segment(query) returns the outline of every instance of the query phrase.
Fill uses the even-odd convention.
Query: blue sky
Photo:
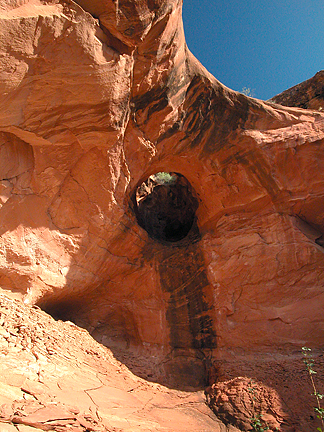
[[[320,70],[324,69],[324,0],[195,0],[183,0],[183,16],[186,39],[190,50],[211,73],[225,85],[240,92],[245,86],[253,91],[255,97],[265,100],[311,77]]]

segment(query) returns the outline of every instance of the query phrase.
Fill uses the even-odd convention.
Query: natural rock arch
[[[135,213],[140,226],[146,230],[151,237],[161,241],[172,242],[176,242],[185,238],[194,225],[196,217],[196,212],[198,205],[198,201],[193,192],[191,185],[185,177],[177,173],[159,172],[149,176],[147,180],[141,183],[136,189],[134,200]]]

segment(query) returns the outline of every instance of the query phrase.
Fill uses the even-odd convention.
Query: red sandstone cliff
[[[179,388],[204,386],[209,372],[211,379],[226,380],[244,371],[245,376],[258,379],[268,385],[275,380],[268,374],[299,353],[304,344],[320,351],[323,347],[323,315],[324,225],[323,176],[324,116],[322,112],[285,107],[252,99],[226,88],[207,72],[189,52],[185,43],[181,18],[181,0],[91,1],[1,0],[0,4],[1,36],[0,45],[0,134],[0,201],[0,285],[5,292],[29,305],[38,305],[57,318],[72,321],[86,328],[95,339],[107,346],[137,374]],[[298,418],[293,406],[285,401],[287,421],[307,432],[308,420]],[[173,180],[160,182],[153,174],[168,172]],[[282,399],[287,397],[282,385],[282,380],[275,387]],[[249,367],[260,361],[265,367]],[[151,359],[142,368],[143,357]]]

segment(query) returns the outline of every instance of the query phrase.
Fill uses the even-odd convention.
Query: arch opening
[[[173,172],[159,172],[149,176],[147,180],[141,183],[136,189],[134,200],[135,202],[135,215],[140,226],[147,232],[150,237],[163,242],[177,242],[183,239],[188,235],[192,228],[196,219],[196,211],[198,207],[198,201],[189,182],[183,175]]]

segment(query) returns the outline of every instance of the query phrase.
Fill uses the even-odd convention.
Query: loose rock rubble
[[[188,430],[188,426],[198,432],[222,432],[235,430],[225,426],[206,406],[203,392],[186,392],[169,389],[158,384],[150,383],[133,375],[126,367],[116,360],[109,349],[97,343],[86,330],[80,328],[69,322],[56,321],[38,308],[29,307],[4,295],[0,294],[0,423],[0,432],[35,432],[39,430],[61,432],[77,431],[113,432],[156,431],[167,432]]]

